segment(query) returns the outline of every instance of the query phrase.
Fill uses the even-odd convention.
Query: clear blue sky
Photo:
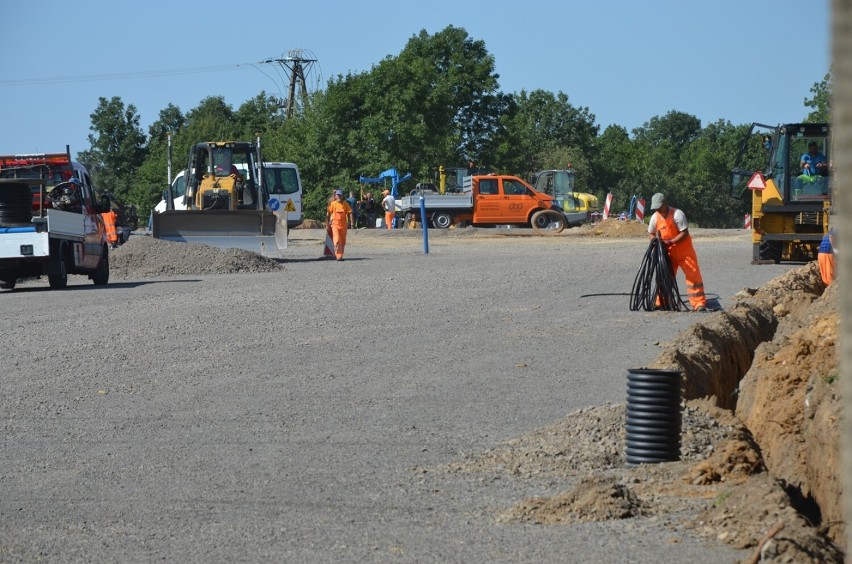
[[[717,0],[713,2],[602,0],[579,2],[569,0],[514,2],[432,0],[428,2],[373,1],[245,2],[82,0],[46,0],[38,2],[14,2],[4,7],[0,51],[0,120],[0,154],[62,151],[68,143],[73,154],[89,148],[90,118],[100,97],[118,97],[137,108],[144,132],[170,102],[186,113],[207,96],[220,95],[235,109],[261,91],[286,94],[286,78],[280,67],[255,64],[299,48],[317,57],[308,81],[323,81],[338,74],[367,71],[384,57],[398,55],[409,38],[423,29],[432,34],[450,25],[464,28],[473,39],[482,40],[494,58],[502,92],[540,89],[567,94],[571,105],[588,108],[602,129],[613,123],[631,130],[674,109],[697,116],[704,125],[723,119],[739,124],[756,121],[769,124],[800,121],[808,114],[802,100],[811,97],[810,89],[830,68],[830,9],[828,0]],[[230,67],[216,72],[184,72],[207,67]]]

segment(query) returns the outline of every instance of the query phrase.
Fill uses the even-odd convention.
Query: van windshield
[[[299,192],[299,186],[296,168],[265,168],[265,185],[269,194],[293,194]]]

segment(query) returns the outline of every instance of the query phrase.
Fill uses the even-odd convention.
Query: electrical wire
[[[244,70],[251,66],[255,68],[251,63],[236,64],[202,67],[130,72],[121,72],[91,75],[82,75],[29,78],[16,78],[0,80],[0,86],[4,87],[11,86],[28,86],[58,84],[66,84],[84,82],[154,77],[183,75],[226,71],[231,70]]]
[[[651,311],[658,309],[672,311],[687,311],[691,308],[681,298],[668,254],[658,236],[650,242],[634,281],[630,296],[630,311],[636,311],[640,310]]]

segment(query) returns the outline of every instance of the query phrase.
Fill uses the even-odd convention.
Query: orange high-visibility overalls
[[[112,246],[116,246],[118,239],[116,226],[117,214],[112,210],[101,214],[104,224],[107,243]]]
[[[348,203],[344,201],[333,201],[328,205],[327,212],[330,217],[330,225],[332,233],[332,238],[335,250],[335,254],[337,259],[343,258],[347,232],[347,221],[352,211]]]
[[[676,243],[667,246],[667,250],[672,266],[674,277],[677,273],[679,267],[683,269],[686,281],[688,298],[691,306],[694,310],[700,307],[706,307],[706,299],[704,291],[704,286],[696,254],[691,240],[691,236],[688,232],[685,237]],[[667,217],[662,216],[659,211],[655,212],[656,216],[656,228],[658,235],[663,241],[671,239],[681,232],[674,221],[675,208],[669,206]]]

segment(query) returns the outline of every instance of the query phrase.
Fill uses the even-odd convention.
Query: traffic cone
[[[335,258],[334,246],[332,236],[331,229],[329,225],[327,228],[324,246],[323,254],[323,258]]]

